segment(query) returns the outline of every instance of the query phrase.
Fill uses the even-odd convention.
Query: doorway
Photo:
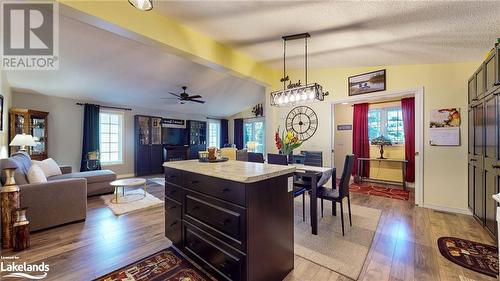
[[[415,198],[415,204],[422,207],[424,203],[423,196],[424,189],[423,182],[423,122],[424,124],[423,108],[424,88],[420,88],[398,91],[388,91],[355,96],[350,97],[332,102],[331,106],[332,118],[332,134],[331,138],[332,148],[332,161],[334,165],[338,169],[337,174],[341,173],[343,157],[341,156],[352,152],[352,126],[352,111],[351,106],[357,103],[387,103],[396,101],[406,97],[415,97],[415,180],[414,184]],[[400,149],[395,146],[391,155],[398,155]],[[371,146],[370,153],[379,153]],[[371,164],[376,168],[381,168],[376,164]],[[402,156],[397,158],[404,158],[404,152]],[[375,169],[375,172],[380,172],[380,170]],[[338,128],[337,129],[337,125],[342,125]]]

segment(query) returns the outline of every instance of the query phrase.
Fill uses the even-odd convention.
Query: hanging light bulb
[[[290,102],[294,102],[295,100],[295,95],[292,91],[292,93],[290,93],[290,99],[289,97],[290,101]]]
[[[315,97],[314,90],[311,90],[309,94],[309,98],[310,100],[314,100]]]
[[[149,11],[153,9],[153,5],[152,0],[128,0],[129,3],[136,8],[143,11]]]
[[[283,103],[283,99],[281,95],[278,97],[277,103],[281,105]]]
[[[284,101],[285,105],[286,104],[289,102],[289,98],[287,94],[285,94]]]

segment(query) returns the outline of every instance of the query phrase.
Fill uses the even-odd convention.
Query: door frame
[[[358,103],[376,101],[383,99],[399,98],[413,96],[415,99],[415,205],[424,207],[424,172],[423,168],[424,164],[424,86],[415,88],[403,90],[386,91],[348,97],[331,102],[331,117],[332,123],[331,146],[333,152],[334,142],[335,128],[333,128],[334,124],[334,104],[351,103]],[[333,158],[332,159],[332,163],[334,163]]]

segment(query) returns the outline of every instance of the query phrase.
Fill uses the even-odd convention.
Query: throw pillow
[[[47,179],[43,171],[37,164],[33,164],[28,171],[27,178],[28,176],[28,181],[30,184],[35,183],[46,183],[47,181]]]
[[[42,161],[33,161],[33,163],[37,165],[42,169],[44,173],[47,178],[53,176],[57,175],[61,175],[62,173],[59,167],[59,165],[51,158],[49,158]]]

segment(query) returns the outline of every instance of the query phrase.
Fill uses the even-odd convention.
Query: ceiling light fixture
[[[129,3],[136,8],[143,11],[149,11],[153,9],[153,5],[152,0],[128,0]]]
[[[306,102],[323,101],[325,96],[326,96],[330,93],[324,92],[322,86],[317,83],[308,84],[308,67],[307,60],[308,56],[307,49],[307,40],[310,36],[309,32],[300,34],[290,35],[282,37],[283,41],[283,78],[281,78],[279,82],[283,82],[283,89],[271,92],[271,106],[283,106]],[[299,79],[295,84],[289,81],[289,77],[286,73],[286,42],[292,40],[296,40],[298,39],[304,39],[305,45],[305,84],[301,86],[301,82]],[[289,84],[285,85],[288,80]]]

